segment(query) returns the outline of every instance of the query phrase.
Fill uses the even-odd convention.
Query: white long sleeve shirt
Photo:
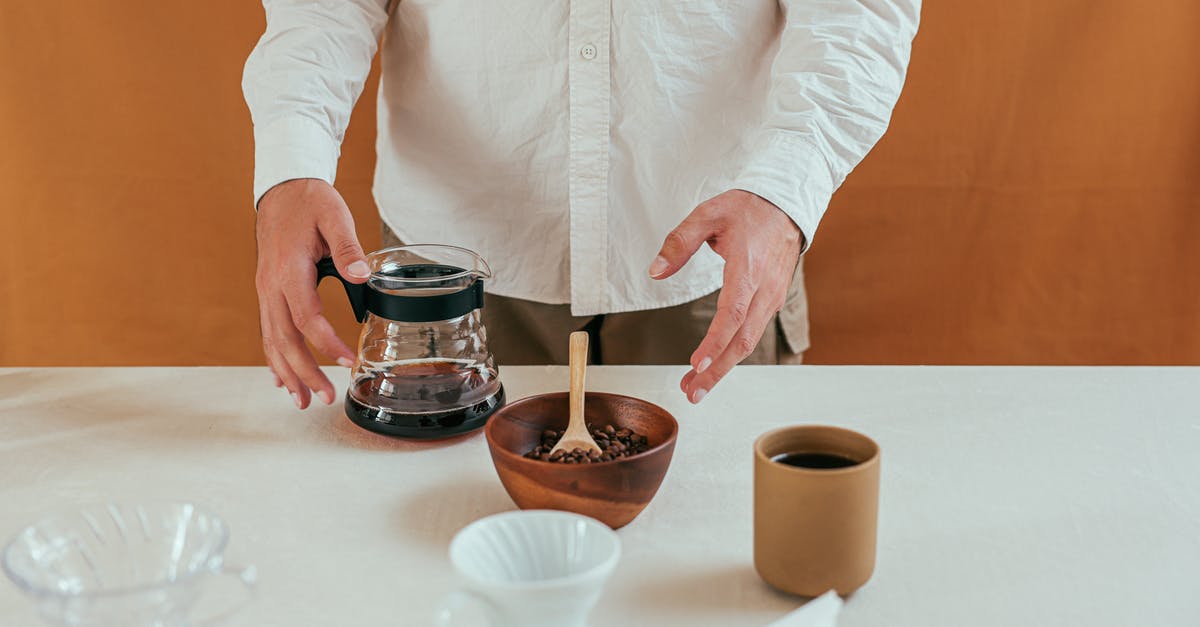
[[[700,202],[729,189],[746,189],[774,203],[796,223],[809,243],[835,189],[882,135],[901,90],[918,19],[920,0],[599,0],[537,1],[399,0],[390,12],[385,0],[264,0],[268,27],[247,61],[242,86],[253,118],[256,149],[255,201],[277,183],[300,177],[334,181],[341,140],[379,44],[383,49],[374,194],[384,222],[405,242],[458,244],[481,253],[496,273],[487,291],[545,303],[570,303],[575,316],[673,306],[704,296],[721,287],[722,260],[705,246],[676,277],[652,281],[646,271],[666,235]]]

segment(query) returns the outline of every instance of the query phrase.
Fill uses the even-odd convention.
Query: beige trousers
[[[569,305],[541,303],[487,293],[482,315],[490,350],[500,365],[519,365],[566,364],[568,359],[568,336],[572,331],[586,330],[590,336],[590,363],[617,365],[685,365],[705,335],[715,313],[719,291],[679,306],[641,311],[589,316],[571,316]],[[800,363],[808,342],[807,310],[802,269],[798,266],[784,307],[768,327],[754,352],[740,363],[747,364]],[[383,242],[386,247],[402,245],[395,235],[384,225]]]

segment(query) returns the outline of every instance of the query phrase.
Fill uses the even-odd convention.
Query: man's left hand
[[[686,219],[667,236],[663,246],[650,268],[651,278],[663,280],[681,269],[705,242],[725,260],[723,286],[719,295],[716,313],[705,337],[690,359],[691,369],[681,381],[681,388],[692,403],[698,403],[734,366],[753,352],[765,331],[783,305],[802,249],[804,238],[800,230],[788,216],[767,200],[744,190],[730,190],[706,201],[693,210]]]

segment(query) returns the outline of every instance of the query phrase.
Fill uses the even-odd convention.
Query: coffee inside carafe
[[[346,410],[350,418],[357,423],[371,422],[406,423],[431,429],[459,427],[480,415],[489,414],[504,401],[502,388],[496,380],[480,370],[478,366],[465,360],[438,359],[393,365],[387,370],[376,371],[357,380],[347,399]],[[472,404],[464,405],[463,400],[473,400]],[[404,411],[399,411],[394,407],[403,407]]]

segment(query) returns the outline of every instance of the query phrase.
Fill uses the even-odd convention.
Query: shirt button
[[[581,47],[580,52],[581,56],[586,60],[590,60],[594,59],[597,55],[597,50],[595,46],[591,44],[586,44]]]

